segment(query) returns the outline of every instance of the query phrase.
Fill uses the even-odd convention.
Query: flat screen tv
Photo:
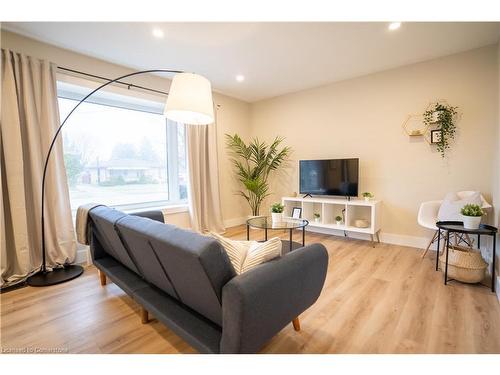
[[[299,165],[300,183],[300,194],[323,195],[358,197],[358,181],[359,159],[353,158],[351,159],[308,160],[301,160]]]

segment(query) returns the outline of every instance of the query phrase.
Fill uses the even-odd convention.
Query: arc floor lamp
[[[45,183],[49,160],[58,136],[67,121],[79,106],[95,93],[107,86],[126,78],[143,74],[154,73],[174,73],[175,75],[172,81],[165,106],[164,115],[171,120],[182,123],[196,125],[204,125],[214,123],[214,113],[211,86],[210,82],[203,76],[176,70],[164,69],[154,69],[130,73],[111,80],[99,86],[88,94],[76,104],[61,123],[51,141],[45,161],[43,172],[41,192],[41,228],[42,262],[40,270],[27,279],[28,286],[47,286],[57,284],[71,280],[83,274],[83,267],[76,265],[64,265],[63,267],[53,268],[51,272],[47,270],[46,259],[45,216]]]

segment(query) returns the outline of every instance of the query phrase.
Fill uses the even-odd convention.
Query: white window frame
[[[164,200],[114,205],[109,206],[125,212],[130,212],[151,209],[159,209],[167,213],[176,213],[188,211],[188,199],[180,199],[179,187],[178,148],[178,124],[165,118],[166,134],[167,183],[169,200]],[[134,90],[129,90],[114,86],[110,86],[108,90],[104,91],[103,98],[98,95],[94,95],[91,100],[85,101],[89,103],[151,113],[156,114],[160,114],[163,112],[164,98],[158,95],[147,94]],[[99,83],[63,74],[58,74],[57,79],[58,85],[58,98],[73,100],[81,100],[88,90],[96,88]],[[122,102],[111,100],[107,96],[111,93],[123,96],[127,96],[138,100],[138,104],[129,105],[124,101]],[[72,91],[70,85],[79,86],[80,90]],[[152,103],[150,109],[144,103],[148,101]],[[62,90],[59,89],[61,83],[65,88]]]

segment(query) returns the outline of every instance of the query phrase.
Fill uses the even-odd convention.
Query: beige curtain
[[[216,124],[208,125],[186,125],[187,152],[189,179],[189,185],[188,196],[192,229],[201,232],[211,231],[221,233],[225,231],[223,223],[220,197],[218,163],[217,157]]]
[[[20,281],[41,267],[41,185],[44,160],[52,138],[59,125],[59,116],[56,85],[56,66],[50,63],[2,49],[1,72],[2,97],[1,102],[0,153],[1,181],[1,218],[0,222],[1,238],[1,285],[6,286]],[[46,187],[46,218],[45,222],[47,257],[48,267],[74,262],[76,255],[76,246],[61,141],[59,140],[54,148],[48,168]]]

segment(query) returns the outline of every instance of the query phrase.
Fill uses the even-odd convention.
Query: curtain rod
[[[91,77],[107,81],[112,81],[112,79],[97,75],[84,72],[73,69],[67,68],[61,66],[57,66],[58,69],[61,70]],[[168,95],[168,92],[166,92],[159,90],[149,88],[142,86],[129,83],[120,81],[116,81],[115,83],[120,84],[125,86],[129,89],[132,87],[137,88],[143,90],[149,91],[164,95]]]

